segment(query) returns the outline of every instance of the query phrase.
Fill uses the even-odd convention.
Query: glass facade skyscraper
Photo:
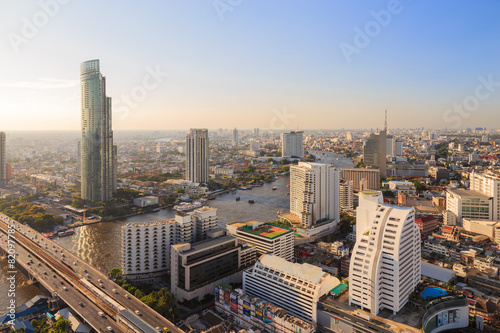
[[[106,96],[106,81],[104,76],[100,72],[100,67],[99,60],[91,60],[82,63],[80,69],[81,91],[81,118],[82,124],[81,147],[81,195],[84,200],[103,202],[111,201],[113,192],[116,190],[116,148],[113,144],[112,117],[111,106],[111,98]]]
[[[208,129],[191,129],[189,134],[186,135],[186,147],[185,151],[186,157],[186,179],[192,182],[199,183],[207,183],[209,179],[209,148]]]

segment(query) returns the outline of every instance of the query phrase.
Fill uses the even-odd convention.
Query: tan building
[[[350,168],[342,168],[341,171],[341,179],[346,180],[351,180],[353,183],[353,189],[356,191],[361,191],[360,183],[362,179],[366,178],[367,186],[368,188],[362,189],[365,190],[369,189],[374,190],[378,190],[380,187],[380,173],[379,169],[372,169]]]

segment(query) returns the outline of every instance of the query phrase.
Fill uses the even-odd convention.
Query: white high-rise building
[[[212,230],[217,228],[217,210],[218,209],[206,206],[196,209],[193,214],[195,233],[196,237],[196,241],[201,241],[208,237],[207,236],[208,232]]]
[[[496,221],[500,221],[500,179],[498,175],[491,173],[476,173],[474,172],[470,174],[470,190],[474,190],[479,192],[485,195],[493,198],[492,216],[492,220]]]
[[[7,177],[7,173],[6,152],[6,137],[5,132],[0,132],[0,187],[6,186],[8,181]]]
[[[290,132],[281,134],[282,152],[282,157],[297,157],[299,158],[304,157],[303,133],[302,131],[292,131]]]
[[[382,192],[377,191],[364,191],[359,194],[359,206],[357,207],[356,242],[351,255],[349,274],[349,304],[359,306],[363,309],[370,310],[372,314],[377,315],[381,309],[392,310],[395,315],[408,301],[409,295],[421,279],[421,246],[420,231],[415,221],[415,212],[413,208],[383,204]]]
[[[309,228],[319,222],[327,220],[334,220],[339,221],[340,212],[339,205],[339,186],[339,170],[331,165],[327,164],[300,162],[298,165],[290,167],[290,212],[301,219],[301,224],[303,228]]]
[[[317,304],[321,297],[341,283],[336,277],[324,272],[320,267],[305,263],[301,264],[289,262],[282,258],[272,255],[264,254],[257,261],[254,266],[244,271],[243,276],[243,289],[245,293],[254,295],[281,307],[293,315],[316,325],[317,317]]]
[[[208,129],[191,129],[189,134],[186,135],[186,147],[185,151],[186,157],[186,180],[196,183],[207,183],[209,179],[209,146]]]
[[[340,183],[340,209],[343,210],[353,210],[353,181],[349,180],[341,180]]]
[[[239,131],[235,127],[232,131],[232,142],[233,146],[236,146],[238,144],[239,140]]]

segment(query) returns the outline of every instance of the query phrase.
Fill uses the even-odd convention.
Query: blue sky
[[[384,110],[389,109],[389,126],[394,127],[457,127],[496,126],[499,122],[500,83],[500,1],[373,1],[284,1],[247,0],[193,1],[131,1],[57,0],[23,1],[6,0],[0,3],[0,90],[1,130],[50,129],[78,129],[80,124],[79,64],[84,60],[101,59],[101,71],[107,78],[107,94],[114,99],[114,129],[180,129],[193,127],[224,128],[373,128],[382,126]],[[481,78],[487,81],[489,76],[492,86],[480,88],[482,98],[474,97]],[[364,44],[356,43],[357,30],[368,34]],[[159,70],[162,74],[157,81],[150,81],[149,72]],[[346,58],[341,45],[358,48]],[[455,111],[452,106],[472,102],[465,111]],[[151,84],[144,91],[144,80]],[[384,17],[385,21],[377,21],[375,16]],[[31,24],[37,31],[28,31]]]

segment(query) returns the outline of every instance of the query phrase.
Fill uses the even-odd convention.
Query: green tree
[[[120,280],[122,277],[122,269],[118,268],[112,268],[110,272],[110,277],[114,280]]]
[[[47,324],[47,319],[45,318],[41,318],[43,319],[35,319],[31,320],[31,324],[37,333],[47,333],[49,330],[49,328]]]
[[[165,289],[163,288],[159,290],[151,292],[151,293],[141,298],[142,302],[149,306],[169,320],[175,320],[177,315],[177,306],[174,302],[173,295]]]
[[[53,324],[52,328],[52,332],[55,333],[71,333],[72,331],[72,324],[68,319],[67,321],[64,317],[60,316],[57,321]]]

